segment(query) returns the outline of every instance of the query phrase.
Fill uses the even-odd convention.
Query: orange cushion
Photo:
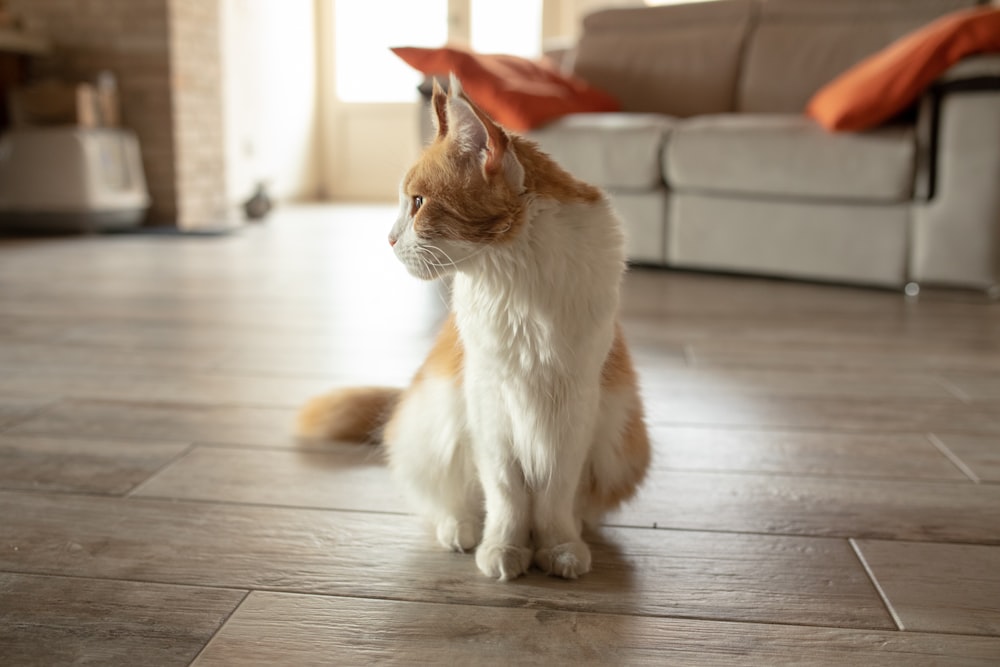
[[[546,63],[509,55],[485,55],[454,47],[431,48],[397,47],[391,50],[410,65],[426,75],[447,75],[453,72],[459,79],[465,92],[471,100],[500,124],[514,131],[521,132],[535,128],[568,114],[580,112],[604,112],[620,110],[620,105],[614,97],[591,86],[581,79],[565,75]]]
[[[962,58],[975,53],[1000,51],[1000,8],[978,8],[949,14],[902,38],[852,67],[817,92],[808,103],[807,113],[828,130],[855,131],[871,128],[889,119],[912,104],[937,77]]]

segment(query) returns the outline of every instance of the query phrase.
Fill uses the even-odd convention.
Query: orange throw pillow
[[[535,128],[568,114],[582,112],[600,112],[619,111],[620,105],[614,97],[591,86],[581,79],[562,74],[555,68],[544,63],[510,55],[485,55],[454,47],[431,48],[397,47],[391,50],[412,67],[429,76],[445,76],[453,72],[459,79],[465,92],[469,98],[500,124],[514,131],[521,132]]]
[[[975,53],[1000,51],[1000,9],[978,8],[949,14],[898,40],[852,67],[817,92],[808,103],[806,113],[828,130],[857,131],[874,127],[891,118],[917,100],[924,90],[947,69],[964,57]]]

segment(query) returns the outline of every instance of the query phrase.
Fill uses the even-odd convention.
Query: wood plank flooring
[[[67,664],[120,665],[188,664],[194,658],[246,595],[244,591],[188,586],[170,586],[138,582],[0,573],[0,657],[5,665],[63,665]]]
[[[103,439],[84,439],[76,437],[11,436],[0,433],[0,488],[48,491],[59,491],[121,495],[129,491],[190,447],[187,443],[149,441],[137,446],[134,441],[118,441]]]
[[[863,540],[857,542],[859,551],[888,600],[901,625],[907,630],[938,630],[956,633],[980,634],[995,636],[1000,634],[1000,554],[996,548],[977,545],[910,543]]]
[[[671,618],[469,606],[456,615],[451,605],[253,592],[196,662],[198,666],[295,664],[323,666],[340,662],[359,664],[412,664],[609,665],[622,664],[711,666],[876,664],[909,667],[916,665],[995,665],[997,645],[994,638],[886,631],[855,631],[842,629],[704,621]],[[856,656],[876,657],[870,662],[851,662]]]
[[[1000,662],[1000,303],[966,291],[925,290],[916,301],[888,291],[637,269],[624,282],[622,320],[638,362],[655,451],[650,477],[637,498],[592,535],[595,571],[572,583],[534,573],[505,585],[480,576],[470,556],[441,551],[391,478],[375,447],[297,444],[290,435],[295,408],[313,393],[344,384],[403,383],[416,370],[446,309],[443,288],[411,279],[384,246],[394,210],[376,205],[280,208],[269,222],[220,238],[124,235],[0,240],[0,665],[497,664],[793,664],[992,665]]]

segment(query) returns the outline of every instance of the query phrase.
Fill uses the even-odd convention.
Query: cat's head
[[[424,279],[433,279],[453,272],[477,254],[490,251],[495,245],[509,242],[519,234],[525,214],[524,170],[515,153],[511,137],[465,96],[457,79],[452,75],[446,94],[435,81],[432,98],[432,115],[437,135],[401,182],[399,216],[388,237],[398,258],[414,276]]]

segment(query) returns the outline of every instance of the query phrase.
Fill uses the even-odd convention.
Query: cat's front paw
[[[453,517],[449,517],[438,522],[436,532],[438,541],[446,548],[455,551],[464,553],[474,548],[480,542],[482,529],[478,521],[472,520],[460,520]]]
[[[555,545],[551,547],[539,549],[535,554],[534,559],[536,565],[548,574],[568,579],[574,579],[590,571],[591,567],[591,555],[589,547],[583,541],[575,541]]]
[[[532,551],[527,548],[509,544],[498,544],[482,543],[476,551],[476,562],[478,567],[486,576],[504,581],[513,580],[526,572],[531,563]]]

